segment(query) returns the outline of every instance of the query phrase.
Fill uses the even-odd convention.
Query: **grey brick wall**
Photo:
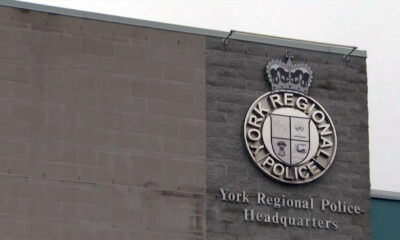
[[[231,40],[226,51],[221,44],[220,39],[31,11],[0,7],[0,239],[46,239],[57,240],[80,239],[130,239],[181,240],[218,239],[370,239],[369,221],[368,122],[366,70],[365,59],[352,57],[350,63],[343,63],[340,55],[323,53]],[[338,135],[338,150],[335,162],[326,174],[315,182],[302,186],[290,186],[278,183],[258,171],[245,152],[242,136],[243,121],[250,104],[267,89],[263,71],[266,62],[274,58],[282,58],[287,50],[291,50],[297,60],[308,62],[314,72],[314,81],[309,94],[322,104],[334,121]],[[359,204],[367,212],[360,217],[314,212],[301,213],[285,209],[277,210],[283,214],[332,218],[339,220],[339,229],[335,231],[267,226],[243,222],[243,205],[222,203],[217,190],[221,187],[250,192],[262,191],[278,196],[282,194],[295,198],[308,197],[338,199]]]
[[[204,37],[132,26],[16,9],[0,6],[0,239],[37,239],[44,240],[95,239],[186,240],[203,239],[205,228],[205,62]]]
[[[207,239],[251,240],[282,239],[335,239],[340,240],[371,239],[370,221],[368,129],[367,88],[366,65],[364,58],[351,57],[350,63],[343,62],[341,55],[286,48],[282,47],[230,40],[226,51],[221,43],[220,39],[209,37],[206,41],[206,124],[207,186],[206,223]],[[333,120],[337,131],[338,145],[335,161],[329,170],[320,178],[314,182],[299,186],[294,186],[278,183],[260,172],[250,159],[246,151],[243,138],[243,121],[252,102],[268,90],[264,74],[265,65],[270,59],[283,59],[287,50],[294,54],[294,61],[306,62],[312,67],[314,78],[309,95],[321,103]],[[284,195],[293,198],[306,199],[311,196],[317,199],[325,198],[333,200],[341,200],[358,204],[367,212],[360,216],[343,215],[317,211],[306,211],[290,209],[275,210],[281,214],[338,220],[339,230],[318,230],[310,228],[288,227],[270,225],[264,226],[243,221],[243,208],[250,207],[266,213],[266,208],[254,205],[234,204],[221,201],[219,188],[227,188],[233,191],[247,190],[253,198],[258,190],[274,196]],[[269,212],[276,211],[270,208]]]

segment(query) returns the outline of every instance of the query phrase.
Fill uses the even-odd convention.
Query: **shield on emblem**
[[[275,155],[283,162],[290,166],[295,165],[304,161],[307,156],[309,152],[310,146],[310,119],[306,118],[282,115],[271,114],[271,142]]]

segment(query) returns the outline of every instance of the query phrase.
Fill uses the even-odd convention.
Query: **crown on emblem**
[[[307,94],[312,81],[312,70],[308,65],[303,63],[299,63],[293,64],[292,61],[293,56],[286,52],[286,64],[278,60],[273,60],[268,63],[266,67],[266,71],[272,88],[272,90],[283,89],[298,91]]]

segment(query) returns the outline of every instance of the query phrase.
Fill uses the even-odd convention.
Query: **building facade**
[[[0,239],[49,239],[53,240],[86,239],[218,240],[311,239],[371,239],[370,222],[370,202],[366,52],[348,47],[235,32],[230,33],[185,27],[11,1],[3,1],[0,6],[0,188]],[[283,72],[287,73],[294,66],[308,66],[313,72],[302,71],[301,79],[309,73],[308,92],[295,97],[297,103],[302,96],[316,101],[330,127],[315,125],[317,145],[331,152],[325,165],[313,155],[307,158],[316,164],[299,167],[284,162],[283,156],[272,165],[258,163],[250,144],[245,120],[251,106],[259,97],[272,92],[273,82],[265,65],[281,60]],[[276,104],[288,105],[296,92],[287,91]],[[328,144],[322,136],[328,132],[332,133]],[[292,173],[283,173],[286,166],[296,170]],[[256,118],[254,125],[268,120]],[[307,182],[286,182],[294,178]],[[311,134],[306,145],[312,148]],[[308,182],[308,176],[317,176]],[[321,116],[314,121],[320,124]]]
[[[400,230],[398,227],[400,224],[400,193],[396,192],[392,192],[379,190],[371,190],[371,221],[372,235],[372,239],[376,240],[395,239],[400,235]]]

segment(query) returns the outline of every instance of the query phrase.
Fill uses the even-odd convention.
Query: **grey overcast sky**
[[[266,0],[262,1],[252,0],[125,0],[24,0],[28,2],[128,17],[212,29],[227,31],[231,29],[284,37],[357,46],[368,51],[367,63],[368,67],[369,107],[370,164],[371,182],[372,189],[395,191],[400,192],[400,161],[399,157],[400,143],[400,77],[396,75],[396,69],[400,68],[400,1],[393,1],[343,0],[339,1],[327,0],[322,1],[312,0]]]

